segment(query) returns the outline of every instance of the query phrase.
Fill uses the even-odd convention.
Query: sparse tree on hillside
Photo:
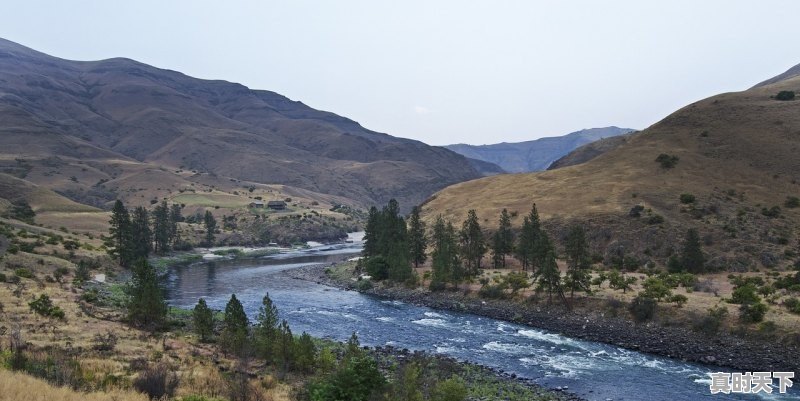
[[[378,210],[374,205],[369,209],[367,221],[365,226],[364,245],[362,251],[362,255],[366,258],[379,255],[380,253],[378,249],[379,235],[380,214]]]
[[[681,257],[681,263],[684,269],[689,272],[695,274],[699,274],[705,272],[704,265],[705,261],[702,250],[699,235],[697,230],[692,228],[687,231],[687,236],[686,236]]]
[[[412,210],[409,220],[409,226],[408,233],[411,257],[411,259],[415,266],[417,268],[426,261],[427,257],[426,253],[427,245],[427,239],[425,233],[425,224],[420,217],[420,206],[415,206]]]
[[[129,296],[127,304],[128,316],[130,320],[138,324],[156,327],[163,323],[167,313],[167,307],[164,297],[164,290],[154,267],[149,264],[145,259],[140,259],[135,265],[132,272],[132,277],[130,285],[127,290]]]
[[[108,249],[108,253],[117,259],[119,264],[126,267],[130,265],[132,256],[131,219],[128,211],[121,200],[117,200],[114,205],[109,223],[109,230],[110,236],[107,243]]]
[[[570,230],[566,240],[565,253],[567,264],[567,269],[566,284],[572,298],[575,291],[581,291],[590,292],[591,279],[589,271],[590,267],[590,260],[589,249],[584,228],[579,225],[575,225]]]
[[[459,237],[460,239],[460,253],[465,266],[465,272],[468,277],[472,277],[476,276],[480,273],[481,265],[481,260],[486,251],[486,247],[483,235],[476,212],[474,209],[468,211],[468,215],[462,226]]]
[[[242,305],[233,293],[231,298],[226,305],[221,335],[220,340],[224,349],[229,352],[235,355],[243,355],[247,349],[248,331],[249,321],[245,313]]]
[[[296,369],[305,373],[312,373],[314,370],[316,358],[317,350],[312,338],[308,333],[303,332],[299,338],[297,339],[295,360],[296,362]]]
[[[214,323],[213,320],[213,315],[211,310],[207,305],[204,299],[200,298],[193,310],[193,320],[195,333],[199,336],[201,341],[205,342],[209,340],[213,334]]]
[[[295,344],[293,335],[287,321],[283,320],[278,330],[278,344],[277,353],[278,359],[281,365],[281,377],[285,377],[287,372],[291,369],[291,364],[295,356],[294,347]]]
[[[216,227],[217,229],[217,224],[216,220],[211,212],[207,210],[204,216],[204,223],[206,231],[205,240],[208,247],[213,246],[214,242]]]
[[[142,206],[135,208],[132,216],[131,229],[131,253],[132,260],[146,259],[149,255],[152,249],[152,237],[148,211]]]

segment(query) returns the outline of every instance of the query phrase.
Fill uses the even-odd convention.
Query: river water
[[[248,315],[253,319],[263,297],[267,292],[295,333],[307,332],[314,336],[343,341],[356,331],[363,345],[377,346],[384,345],[440,353],[510,372],[550,388],[568,386],[570,391],[590,400],[639,400],[643,401],[668,400],[800,400],[797,390],[784,395],[776,394],[742,395],[709,394],[709,373],[719,369],[636,352],[605,344],[580,340],[529,327],[472,315],[436,310],[395,301],[384,300],[311,282],[293,279],[281,273],[288,269],[330,262],[360,251],[360,245],[356,243],[331,246],[321,246],[245,261],[220,260],[173,268],[168,285],[169,303],[186,309],[193,307],[202,296],[212,309],[223,309],[233,292],[242,303]]]

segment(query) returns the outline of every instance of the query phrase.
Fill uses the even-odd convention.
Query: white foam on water
[[[452,338],[448,340],[453,342],[460,343],[465,343],[466,341],[466,339],[464,338]]]
[[[355,315],[347,313],[337,312],[324,310],[320,310],[315,313],[323,315],[327,316],[338,317],[343,317],[350,320],[359,320],[359,318]]]
[[[424,326],[444,328],[450,328],[446,321],[442,319],[422,318],[424,319],[413,320],[412,323]]]
[[[377,317],[376,320],[383,322],[391,322],[395,321],[395,318],[391,317]]]
[[[522,329],[523,330],[518,330],[516,335],[552,344],[568,346],[585,349],[581,343],[575,340],[553,333],[546,333],[538,330]]]
[[[436,318],[446,318],[447,316],[434,312],[426,312],[423,314],[427,317]]]
[[[508,354],[518,355],[523,354],[529,354],[531,350],[530,347],[517,344],[508,343],[504,343],[497,341],[491,341],[493,342],[486,343],[482,345],[482,348],[488,350]]]

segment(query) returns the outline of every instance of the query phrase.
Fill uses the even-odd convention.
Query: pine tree
[[[486,246],[475,209],[470,209],[467,218],[463,223],[460,233],[460,249],[462,258],[465,264],[465,272],[468,277],[472,277],[476,276],[480,273],[481,265],[481,260],[486,251]]]
[[[114,205],[109,223],[109,230],[110,236],[108,244],[108,253],[117,259],[120,265],[127,267],[132,261],[131,221],[129,213],[121,200],[117,200]]]
[[[456,287],[461,279],[460,264],[457,247],[455,230],[451,223],[446,223],[441,215],[437,217],[433,228],[432,241],[433,248],[432,253],[432,279],[429,287],[433,290],[444,289],[447,283],[453,283]]]
[[[517,248],[517,256],[522,262],[524,270],[530,267],[535,271],[540,261],[544,259],[543,248],[541,242],[542,232],[540,220],[535,202],[528,216],[525,216]]]
[[[695,274],[699,274],[705,271],[704,265],[705,261],[701,246],[699,235],[697,230],[691,227],[687,232],[683,247],[683,251],[681,257],[681,263],[688,272]]]
[[[159,205],[155,207],[152,218],[153,222],[153,235],[154,245],[153,249],[156,254],[162,255],[168,252],[171,248],[171,237],[172,227],[170,223],[170,212],[166,201],[162,201]]]
[[[506,268],[506,255],[510,254],[513,250],[514,244],[514,236],[511,225],[511,220],[508,211],[504,208],[502,211],[500,216],[498,229],[493,238],[493,257],[496,269],[497,268],[501,267]]]
[[[590,261],[589,249],[585,231],[583,227],[579,225],[575,225],[570,230],[566,239],[565,254],[567,265],[566,285],[570,292],[570,296],[574,297],[575,290],[589,292],[590,290],[591,278],[589,270],[591,262]]]
[[[291,365],[294,359],[295,352],[294,347],[295,344],[293,335],[287,321],[284,319],[279,327],[278,336],[278,344],[277,355],[281,365],[281,377],[285,377],[287,372],[291,369]]]
[[[248,331],[249,322],[242,305],[233,293],[231,298],[226,305],[221,335],[220,339],[223,347],[226,351],[236,355],[244,355],[247,347]]]
[[[214,323],[213,318],[213,314],[211,310],[207,305],[205,299],[200,298],[193,310],[193,320],[195,333],[199,336],[201,341],[205,342],[209,340],[213,334]]]
[[[427,257],[426,253],[427,245],[427,241],[425,233],[426,229],[425,224],[420,217],[420,206],[415,206],[412,210],[409,221],[409,228],[408,233],[411,259],[415,266],[417,268],[426,261]]]
[[[258,356],[269,362],[273,361],[274,351],[279,325],[279,317],[277,308],[267,293],[262,300],[262,304],[259,309],[254,328],[255,348]]]
[[[564,297],[560,271],[559,271],[556,260],[555,251],[551,248],[541,262],[538,268],[537,274],[538,278],[538,283],[537,290],[543,290],[547,292],[549,301],[552,302],[552,296],[555,294],[562,298]]]
[[[137,324],[146,325],[153,327],[158,327],[165,319],[167,312],[167,307],[164,297],[164,290],[154,267],[150,265],[145,259],[140,259],[135,265],[132,273],[132,277],[130,285],[127,290],[128,294],[127,310],[129,319]]]
[[[362,255],[366,258],[379,255],[378,246],[379,226],[380,214],[377,208],[373,206],[369,210],[367,222],[365,226],[364,245],[362,252]]]
[[[215,232],[217,227],[217,223],[214,217],[210,211],[206,211],[204,217],[204,223],[206,231],[205,240],[206,244],[210,247],[214,245]]]
[[[173,204],[170,208],[169,220],[170,232],[170,243],[173,248],[180,240],[180,236],[179,227],[178,223],[183,221],[184,219],[182,215],[182,207],[178,204]]]
[[[149,255],[152,249],[152,237],[150,227],[149,215],[147,211],[143,206],[135,208],[132,216],[131,233],[131,250],[132,260],[146,259]]]
[[[295,346],[296,353],[295,360],[297,369],[305,373],[309,373],[314,372],[317,350],[312,338],[308,333],[303,332],[297,341],[296,348]]]

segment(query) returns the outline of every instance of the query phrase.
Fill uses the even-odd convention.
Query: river
[[[343,255],[359,253],[360,245],[356,243],[330,246],[321,246],[264,257],[256,260],[220,260],[173,268],[168,285],[169,303],[177,307],[192,308],[202,296],[212,309],[223,309],[231,294],[235,293],[252,320],[264,294],[268,293],[295,333],[307,332],[314,336],[343,341],[356,331],[363,345],[377,346],[385,345],[444,354],[506,371],[551,388],[568,386],[569,390],[589,400],[691,401],[698,400],[800,400],[797,390],[783,395],[775,395],[709,394],[709,373],[719,369],[641,353],[605,344],[574,339],[542,330],[473,315],[436,310],[395,301],[384,300],[311,282],[294,279],[282,274],[285,270],[339,260]]]

